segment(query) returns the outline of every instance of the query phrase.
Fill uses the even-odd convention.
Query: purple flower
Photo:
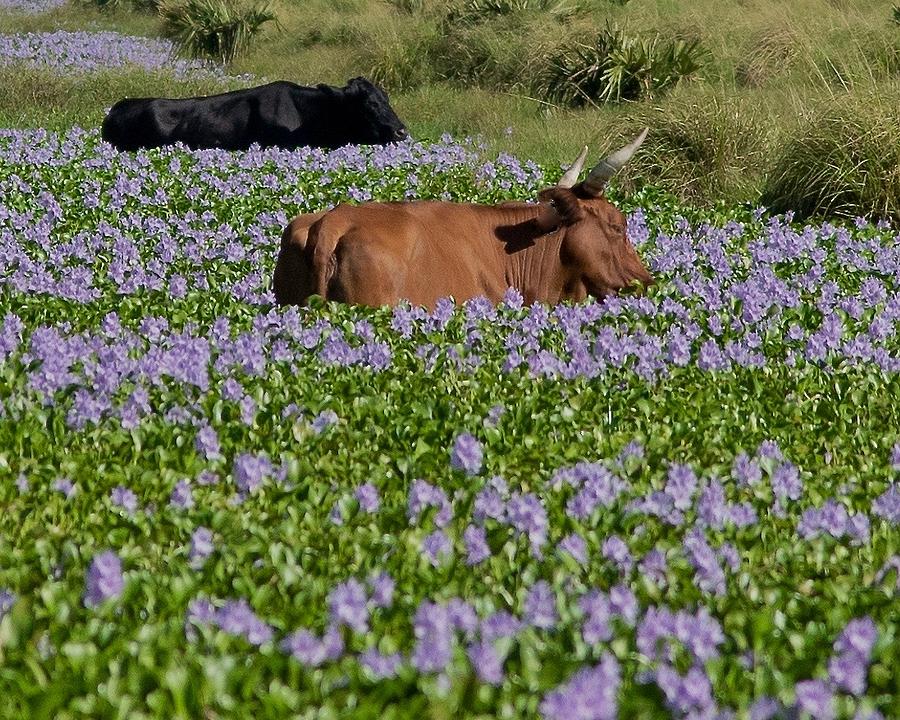
[[[415,479],[411,485],[408,501],[408,516],[412,522],[417,521],[422,512],[429,507],[439,508],[439,512],[435,518],[435,522],[438,527],[445,527],[452,518],[452,507],[443,489],[434,486],[421,479]]]
[[[360,664],[364,667],[377,679],[388,679],[396,676],[403,661],[401,653],[382,654],[373,648],[369,648],[360,654],[359,659]]]
[[[326,662],[338,660],[344,652],[344,646],[340,633],[334,626],[329,628],[321,639],[306,629],[301,629],[293,632],[282,641],[280,646],[283,652],[288,654],[305,666],[313,668],[318,667]]]
[[[568,681],[546,695],[540,704],[539,711],[546,720],[615,720],[618,714],[617,697],[620,681],[620,670],[617,662],[611,654],[605,653],[598,665],[579,669]]]
[[[507,504],[507,519],[516,531],[526,535],[529,539],[533,552],[537,553],[546,542],[548,525],[547,514],[540,500],[536,495],[529,493],[522,494],[514,493]]]
[[[634,565],[634,561],[628,547],[622,539],[614,534],[603,541],[602,549],[602,553],[605,558],[613,562],[620,571],[626,573],[630,571]]]
[[[218,436],[215,430],[210,426],[205,424],[200,429],[197,434],[195,445],[197,451],[203,453],[204,457],[209,461],[219,460],[222,459],[221,451]]]
[[[192,534],[189,555],[189,561],[192,568],[197,569],[202,567],[206,560],[214,550],[212,530],[202,526],[196,529]]]
[[[836,688],[856,696],[860,696],[865,692],[868,668],[868,660],[855,653],[849,652],[834,656],[829,660],[828,667],[829,678]]]
[[[834,649],[840,654],[854,654],[868,662],[878,637],[878,632],[874,622],[870,617],[867,616],[855,619],[849,621],[834,644]]]
[[[5,588],[0,590],[0,622],[3,618],[15,604],[17,597],[11,590]]]
[[[640,562],[638,567],[643,576],[659,587],[664,586],[667,582],[667,561],[664,553],[656,549],[651,549]]]
[[[488,641],[506,637],[514,637],[518,634],[522,627],[522,622],[508,612],[502,610],[493,613],[481,620],[480,629],[482,639]]]
[[[175,507],[181,509],[189,509],[194,507],[194,501],[192,491],[187,480],[181,480],[176,484],[171,493],[170,498],[170,504]]]
[[[311,424],[311,427],[314,433],[319,434],[329,427],[337,423],[338,421],[338,415],[332,410],[328,409],[319,413],[313,420]]]
[[[258,646],[270,641],[274,634],[271,628],[254,613],[248,602],[244,599],[227,601],[216,613],[215,621],[220,629],[229,634],[244,638],[250,644]]]
[[[119,485],[112,490],[110,494],[110,499],[113,505],[126,510],[130,515],[136,511],[138,502],[135,494],[129,489],[123,486]]]
[[[124,587],[124,579],[122,573],[122,563],[118,556],[111,549],[95,555],[92,560],[86,575],[86,588],[84,596],[85,607],[92,608],[109,599],[116,598],[120,595]]]
[[[558,546],[560,550],[566,552],[580,564],[583,565],[587,562],[588,556],[588,551],[586,542],[579,534],[573,533],[565,537],[560,541]]]
[[[370,600],[373,607],[388,608],[392,605],[395,586],[394,580],[385,572],[382,572],[369,579],[371,594]]]
[[[668,477],[664,492],[671,498],[676,509],[684,511],[691,507],[693,495],[696,491],[698,483],[696,476],[689,466],[676,464],[672,464],[668,471]]]
[[[484,528],[476,525],[468,525],[464,531],[463,535],[463,539],[467,554],[466,564],[471,566],[479,564],[491,556],[491,552],[487,543],[486,532]]]
[[[772,720],[781,712],[782,706],[776,699],[765,696],[756,700],[749,708],[749,720]]]
[[[892,484],[872,503],[872,512],[877,516],[882,518],[895,525],[900,525],[900,489],[896,484]]]
[[[446,607],[424,600],[418,607],[413,620],[414,635],[416,640],[411,658],[412,665],[421,672],[442,672],[450,662],[453,637],[453,630],[449,615]]]
[[[358,633],[366,633],[368,629],[368,619],[369,615],[365,590],[364,586],[357,579],[351,578],[345,582],[339,584],[329,593],[328,600],[331,621],[334,626],[346,625]]]
[[[468,656],[478,678],[483,682],[497,686],[502,684],[504,676],[503,663],[492,643],[481,641],[470,646],[467,651]]]
[[[243,493],[250,494],[256,491],[262,483],[272,472],[272,465],[268,458],[261,454],[257,455],[246,453],[242,453],[235,458],[232,473],[238,489]]]
[[[54,482],[53,489],[65,495],[66,499],[70,499],[75,495],[77,488],[69,478],[63,477],[58,479]]]
[[[27,478],[24,473],[20,473],[17,477],[15,482],[17,489],[20,494],[24,494],[28,492],[29,488],[29,482]],[[1,410],[0,414],[2,414]]]
[[[378,489],[371,483],[368,482],[356,488],[355,496],[361,508],[368,513],[376,513],[380,506],[380,499]]]
[[[464,470],[468,475],[473,476],[478,474],[482,468],[483,454],[481,445],[475,437],[468,433],[463,433],[455,439],[451,453],[451,466],[456,469]]]
[[[820,680],[799,681],[795,686],[796,704],[799,710],[807,713],[816,720],[830,720],[834,717],[832,693],[824,682]]]
[[[536,628],[547,629],[554,628],[558,620],[556,605],[556,599],[548,583],[542,579],[532,585],[526,596],[524,604],[524,620]]]
[[[456,631],[462,632],[469,636],[473,635],[478,628],[479,624],[478,618],[472,605],[458,598],[451,598],[446,604],[449,619],[451,624]]]
[[[425,537],[422,542],[422,549],[423,553],[432,565],[436,567],[445,559],[449,557],[452,553],[452,545],[446,534],[440,530],[436,530]]]

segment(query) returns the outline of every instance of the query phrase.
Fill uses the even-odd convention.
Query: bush
[[[482,22],[498,16],[506,16],[528,12],[538,12],[547,14],[557,20],[565,20],[581,13],[583,8],[576,3],[565,0],[466,0],[460,4],[448,6],[446,18],[449,22]]]
[[[250,7],[236,5],[226,0],[160,0],[159,11],[163,21],[165,34],[177,43],[182,51],[195,57],[207,57],[227,65],[248,48],[252,38],[266,22],[277,21],[276,13],[265,3]]]
[[[900,88],[882,88],[876,93],[838,96],[826,106],[811,113],[809,121],[793,134],[778,157],[764,188],[762,203],[778,213],[792,210],[801,218],[817,215],[833,215],[849,217],[863,215],[900,220],[900,119],[896,112],[900,97]]]
[[[624,30],[614,26],[607,26],[590,45],[579,43],[563,50],[549,61],[547,68],[538,82],[538,90],[548,100],[574,106],[582,106],[599,102],[614,102],[650,97],[673,87],[683,79],[695,74],[702,66],[706,53],[697,40],[682,40],[666,41],[658,37],[644,39],[626,34]]]
[[[783,25],[768,30],[760,34],[746,51],[736,68],[736,79],[739,84],[748,87],[760,87],[766,84],[773,78],[783,73],[791,65],[799,51],[799,41],[796,35],[789,27]]]
[[[664,107],[651,108],[636,114],[620,139],[622,143],[633,138],[643,126],[651,129],[640,150],[623,171],[621,182],[631,190],[638,185],[650,184],[661,188],[690,203],[713,203],[724,200],[730,203],[757,200],[763,180],[768,149],[771,143],[767,130],[769,125],[758,111],[734,100],[723,100],[713,96],[671,99]]]

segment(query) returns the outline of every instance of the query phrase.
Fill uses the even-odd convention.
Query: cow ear
[[[363,77],[355,77],[348,81],[346,88],[349,93],[360,94],[367,93],[371,87],[370,81]]]
[[[315,86],[317,90],[327,95],[332,96],[337,96],[339,89],[329,85],[322,83],[320,83]]]
[[[546,234],[558,228],[562,224],[562,219],[553,201],[549,200],[544,201],[543,198],[539,205],[539,212],[533,221],[541,234]]]

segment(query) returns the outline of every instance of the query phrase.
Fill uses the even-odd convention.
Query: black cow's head
[[[347,114],[344,119],[354,137],[353,142],[359,144],[382,144],[404,140],[409,136],[404,125],[390,105],[386,93],[379,87],[361,76],[350,80],[344,89],[344,102]]]
[[[570,295],[582,298],[585,294],[597,297],[612,295],[636,282],[646,286],[653,284],[653,280],[626,234],[626,217],[603,194],[604,187],[612,176],[628,161],[648,134],[646,128],[637,139],[598,163],[582,182],[577,182],[587,153],[587,146],[555,187],[544,190],[539,195],[543,209],[537,220],[540,230],[560,229],[563,233],[559,259],[569,272]]]

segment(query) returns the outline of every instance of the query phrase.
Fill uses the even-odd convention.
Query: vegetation
[[[627,35],[625,30],[612,26],[599,33],[592,44],[579,43],[551,58],[543,73],[542,93],[545,98],[574,106],[595,105],[600,102],[616,102],[653,97],[674,86],[683,79],[693,76],[702,68],[703,50],[696,39],[689,41],[677,40],[663,41],[658,37],[644,39]]]
[[[277,15],[267,2],[251,6],[239,6],[232,0],[161,0],[158,5],[164,33],[177,42],[182,51],[192,56],[212,59],[229,66],[238,55],[247,51],[253,38],[266,23],[277,20]]]
[[[761,0],[749,12],[745,3],[708,0],[634,1],[439,0],[309,0],[303,3],[275,0],[272,6],[285,32],[270,32],[271,22],[261,27],[246,52],[233,60],[231,72],[260,78],[341,84],[357,74],[377,78],[389,91],[393,103],[416,137],[481,135],[489,146],[554,164],[569,162],[585,143],[598,155],[643,122],[651,121],[647,149],[628,181],[636,185],[658,183],[692,203],[763,200],[779,203],[779,178],[800,177],[784,171],[789,153],[821,108],[852,106],[860,127],[883,126],[880,97],[900,80],[900,35],[883,6],[863,0],[781,2]],[[94,84],[41,72],[0,67],[0,83],[15,90],[0,97],[0,123],[63,128],[74,123],[97,126],[107,108],[124,95],[176,95],[231,88],[251,80],[217,83],[201,79],[182,85],[158,74],[109,73]],[[856,209],[833,197],[854,197],[822,183],[855,176],[852,166],[837,172],[811,154],[802,178],[818,184],[798,210],[804,214],[830,212],[853,214],[894,207],[888,193],[894,171],[887,155],[865,169],[867,201]],[[93,27],[151,35],[162,31],[153,15],[116,7],[101,12],[82,5],[72,5],[41,15],[0,16],[0,33]],[[834,132],[833,147],[843,142],[839,124],[822,124],[816,133]],[[831,162],[848,162],[849,155],[835,152]]]
[[[898,248],[893,230],[869,224],[799,228],[744,208],[685,210],[657,191],[611,194],[630,215],[629,233],[658,281],[645,295],[557,308],[524,307],[513,293],[499,307],[442,305],[433,313],[315,303],[304,309],[271,307],[270,281],[281,228],[293,213],[362,199],[441,198],[487,202],[531,197],[560,173],[455,144],[318,152],[111,152],[94,133],[22,131],[0,135],[0,307],[0,720],[27,718],[297,718],[569,718],[573,707],[590,707],[593,717],[662,720],[685,714],[793,717],[897,718],[900,639],[896,620],[900,531],[900,360]]]

